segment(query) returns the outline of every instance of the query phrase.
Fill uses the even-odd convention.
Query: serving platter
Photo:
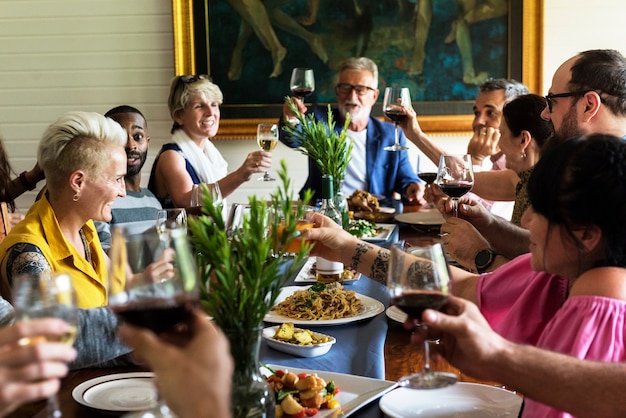
[[[336,397],[341,406],[342,414],[338,415],[336,410],[320,409],[315,418],[323,418],[336,417],[347,418],[364,406],[377,399],[396,387],[398,383],[389,381],[339,373],[303,369],[288,367],[277,365],[268,365],[271,369],[276,370],[280,369],[298,374],[303,373],[312,374],[316,374],[327,382],[334,381],[336,385],[340,390]],[[262,368],[262,374],[267,375],[271,373],[266,369]]]
[[[146,410],[153,404],[157,397],[157,391],[154,382],[154,374],[150,372],[132,372],[107,375],[88,380],[76,386],[72,392],[72,396],[76,402],[87,407],[103,411],[114,412],[129,412]]]
[[[405,388],[399,388],[384,395],[379,402],[380,409],[390,418],[419,418],[423,417],[454,418],[458,417],[473,418],[517,417],[522,403],[522,398],[510,391],[493,386],[473,383],[460,382],[446,388],[425,390],[416,390]]]
[[[388,308],[387,308],[385,312],[387,317],[392,320],[403,324],[406,320],[407,318],[407,314],[400,309],[394,305],[393,305]]]
[[[293,282],[304,283],[316,283],[317,281],[314,271],[314,265],[316,261],[316,257],[309,257],[307,261],[300,270]],[[355,282],[361,278],[361,274],[353,271],[353,275],[351,279],[346,279],[342,281],[342,284],[350,284]]]
[[[395,215],[395,220],[399,222],[412,225],[429,226],[435,226],[442,225],[445,221],[443,215],[436,209],[424,209],[419,211],[413,212],[409,212]]]
[[[274,311],[270,311],[264,318],[265,322],[280,324],[286,322],[291,322],[296,325],[319,326],[329,326],[340,325],[367,319],[375,316],[381,313],[385,310],[385,305],[376,299],[357,293],[356,297],[361,300],[363,307],[360,313],[352,317],[326,320],[311,320],[293,319],[286,316],[280,315]],[[282,288],[279,294],[276,302],[277,304],[281,302],[298,290],[308,289],[308,286],[288,286]]]
[[[278,325],[265,328],[262,332],[262,337],[271,348],[300,357],[307,357],[307,358],[320,356],[326,354],[336,342],[335,338],[329,335],[313,332],[318,337],[328,337],[328,341],[323,343],[307,345],[302,345],[278,340],[273,338],[279,327]],[[302,330],[298,328],[295,328],[295,330]]]
[[[396,224],[379,223],[381,224],[375,224],[379,227],[383,228],[381,232],[374,236],[370,237],[360,237],[361,241],[373,242],[382,241],[386,241],[390,238],[397,226]]]

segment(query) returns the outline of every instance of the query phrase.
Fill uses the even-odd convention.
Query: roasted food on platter
[[[357,212],[379,212],[379,202],[377,198],[368,192],[361,190],[356,190],[352,195],[347,198],[348,206],[350,211]]]
[[[292,322],[282,323],[273,338],[280,341],[301,345],[313,345],[328,342],[329,340],[328,336],[316,333],[306,329],[295,328]]]
[[[272,374],[267,379],[275,394],[276,398],[276,418],[282,417],[286,418],[306,416],[314,416],[318,413],[320,409],[333,409],[340,408],[339,402],[335,399],[335,395],[339,392],[339,388],[336,388],[334,382],[326,382],[315,374],[310,374],[302,373],[297,375],[291,372],[284,370],[271,370]]]
[[[302,290],[298,290],[271,309],[278,314],[292,319],[307,320],[328,320],[344,318],[355,316],[362,312],[363,306],[361,300],[358,299],[355,292],[351,290],[346,291],[341,284],[336,282],[328,284],[318,283],[306,289]]]

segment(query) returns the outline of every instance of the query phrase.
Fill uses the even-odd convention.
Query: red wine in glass
[[[430,309],[439,310],[448,302],[449,296],[441,292],[424,290],[407,290],[397,296],[394,296],[391,300],[392,304],[396,306],[412,318],[421,319],[422,314],[425,309]]]
[[[293,68],[290,83],[290,89],[293,94],[298,97],[304,102],[305,97],[306,97],[313,93],[315,89],[315,85],[314,74],[313,70],[309,68]]]
[[[182,296],[172,299],[159,299],[145,300],[119,305],[111,306],[111,310],[123,321],[135,326],[147,328],[158,334],[171,331],[178,325],[189,320],[190,316],[193,311],[199,304],[199,299]]]
[[[435,172],[418,172],[418,177],[428,184],[432,184],[436,179],[437,177],[437,173]]]
[[[459,182],[457,183],[450,183],[442,184],[439,186],[442,192],[450,197],[455,198],[460,198],[471,190],[473,184],[466,182]]]
[[[387,87],[385,90],[383,102],[383,113],[391,120],[395,123],[395,137],[394,144],[383,148],[388,151],[400,151],[407,150],[408,147],[401,145],[399,141],[398,123],[406,120],[407,116],[406,111],[403,109],[411,105],[411,99],[409,89],[407,88]]]

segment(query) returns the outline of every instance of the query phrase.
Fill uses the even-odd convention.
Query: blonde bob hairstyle
[[[214,101],[221,105],[223,101],[223,94],[220,89],[216,84],[212,83],[209,77],[205,75],[183,75],[174,77],[171,82],[168,100],[168,106],[173,123],[171,131],[172,135],[177,130],[183,128],[175,120],[177,113],[184,110],[189,102],[192,95],[198,94],[208,101]]]
[[[50,191],[58,191],[66,184],[71,173],[77,170],[83,170],[89,178],[97,178],[109,163],[111,147],[118,146],[125,147],[128,137],[124,128],[113,120],[95,112],[74,111],[66,113],[49,126],[44,133],[38,147],[37,158],[39,163],[45,174],[47,186]]]

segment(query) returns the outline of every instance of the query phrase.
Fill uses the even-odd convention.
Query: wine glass
[[[147,328],[158,334],[182,339],[186,337],[186,322],[199,302],[197,271],[185,231],[181,228],[165,230],[161,233],[169,236],[165,239],[161,238],[152,230],[132,235],[123,227],[115,227],[112,232],[108,288],[109,289],[108,306],[120,320],[135,326]],[[167,405],[157,396],[150,410],[130,414],[126,417],[173,417]]]
[[[439,163],[437,177],[435,182],[442,191],[452,199],[452,204],[453,216],[458,217],[458,199],[469,192],[473,186],[474,182],[474,176],[471,157],[468,153],[465,155],[451,155],[447,156],[441,155]]]
[[[385,147],[385,150],[390,151],[400,151],[407,150],[408,147],[400,145],[399,140],[398,123],[406,119],[407,115],[403,108],[410,105],[411,101],[409,89],[408,88],[386,87],[383,102],[383,111],[386,116],[394,122],[395,126],[395,140],[394,145]]]
[[[264,151],[271,152],[277,145],[279,136],[278,131],[278,127],[276,124],[266,123],[259,123],[257,129],[257,143],[260,148]],[[257,180],[264,181],[275,181],[276,179],[270,176],[269,171],[266,171],[264,175]]]
[[[187,228],[187,214],[185,208],[171,208],[167,209],[162,209],[157,211],[156,227],[158,234],[166,240],[170,235],[166,232],[170,232],[173,230],[183,230],[186,235]]]
[[[290,89],[293,95],[299,97],[303,103],[305,98],[314,92],[315,88],[315,84],[314,75],[313,69],[307,68],[293,68],[290,83]]]
[[[442,245],[438,242],[406,247],[403,241],[391,245],[387,286],[392,303],[412,318],[420,320],[424,309],[440,309],[449,301],[450,282],[449,272]],[[423,345],[424,355],[424,362],[423,371],[402,377],[398,381],[399,385],[415,389],[431,389],[444,387],[456,383],[457,377],[453,373],[434,372],[430,369],[429,348],[429,341],[425,340]],[[426,328],[423,323],[419,327]]]
[[[223,200],[220,188],[218,183],[204,183],[202,184],[194,184],[192,188],[190,200],[190,207],[193,208],[198,207],[202,207],[204,199],[203,198],[205,192],[211,196],[211,200],[214,206],[223,205]]]
[[[62,319],[70,325],[70,330],[56,341],[72,346],[77,336],[77,308],[75,291],[68,274],[56,274],[49,271],[45,271],[38,274],[24,274],[15,278],[13,304],[16,311],[16,320],[25,320],[37,318],[53,317]],[[57,396],[53,395],[47,399],[46,411],[48,417],[58,418],[62,416]],[[23,345],[40,343],[50,338],[36,337],[34,338],[23,338],[18,343]]]

